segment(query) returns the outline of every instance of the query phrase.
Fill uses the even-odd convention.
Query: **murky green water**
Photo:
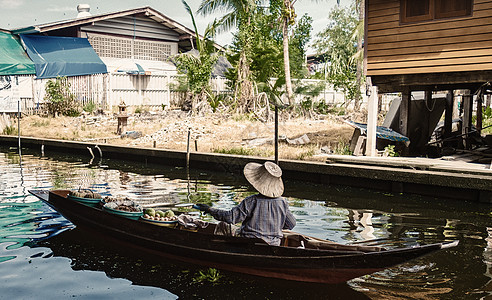
[[[143,203],[208,201],[221,208],[229,208],[251,192],[243,179],[236,175],[195,170],[191,172],[189,181],[183,168],[136,164],[113,160],[91,161],[87,158],[23,149],[22,160],[14,149],[0,148],[0,299],[43,299],[66,298],[115,299],[324,299],[476,299],[492,297],[492,205],[410,196],[384,194],[363,190],[286,181],[286,193],[298,223],[295,231],[342,243],[362,242],[393,247],[411,246],[420,243],[460,240],[460,245],[452,249],[438,252],[396,267],[338,285],[296,283],[248,276],[221,271],[217,282],[200,280],[200,272],[207,274],[207,269],[141,254],[112,243],[95,234],[80,230],[49,207],[28,194],[28,190],[34,188],[60,188],[89,187],[105,195],[125,194]]]

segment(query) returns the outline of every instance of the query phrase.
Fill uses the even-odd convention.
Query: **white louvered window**
[[[134,40],[130,38],[111,37],[95,34],[88,34],[88,39],[95,51],[100,57],[123,58],[132,58],[132,51],[133,53],[134,59],[150,60],[157,61],[165,61],[172,53],[171,43],[152,41]]]
[[[135,40],[134,43],[134,51],[135,59],[140,59],[158,61],[163,61],[167,59],[171,54],[171,44],[162,42],[151,41],[147,41]]]

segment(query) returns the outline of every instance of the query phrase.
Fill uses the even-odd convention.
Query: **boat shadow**
[[[164,289],[179,296],[180,299],[371,299],[360,292],[356,291],[346,284],[328,284],[306,283],[259,277],[219,270],[217,277],[208,275],[210,269],[166,258],[146,252],[142,253],[141,249],[131,247],[130,245],[83,228],[78,227],[72,230],[66,231],[52,238],[38,242],[35,246],[49,247],[53,252],[53,256],[65,257],[72,260],[72,269],[76,271],[84,270],[104,272],[109,278],[121,278],[129,280],[135,285],[150,286]]]

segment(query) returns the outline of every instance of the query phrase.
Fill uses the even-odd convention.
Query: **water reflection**
[[[489,278],[489,281],[480,289],[486,292],[489,298],[492,298],[492,229],[491,227],[487,227],[487,236],[485,240],[486,242],[487,243],[483,253],[484,263],[486,267],[485,273],[484,275]]]
[[[348,223],[350,228],[350,232],[353,233],[357,232],[360,225],[363,229],[359,233],[361,237],[364,241],[375,239],[377,237],[373,234],[375,230],[372,224],[372,220],[373,212],[364,212],[360,213],[356,210],[349,210],[348,217]]]
[[[201,297],[206,298],[220,298],[226,295],[233,298],[237,291],[251,298],[276,298],[289,299],[309,297],[315,299],[331,298],[336,299],[358,298],[389,299],[452,299],[461,298],[476,299],[490,294],[492,286],[492,257],[490,227],[492,223],[489,206],[454,202],[446,203],[437,199],[383,194],[348,188],[320,186],[306,183],[286,182],[286,195],[298,223],[295,230],[302,233],[342,243],[359,243],[392,247],[406,247],[420,244],[460,239],[460,246],[455,249],[436,253],[400,266],[354,280],[345,285],[335,286],[296,284],[226,273],[226,279],[217,287],[210,283],[197,283],[193,281],[197,268],[170,261],[156,261],[152,258],[142,258],[137,252],[129,253],[105,241],[73,229],[73,225],[50,208],[25,193],[30,188],[60,188],[89,187],[104,195],[124,194],[144,204],[192,202],[205,202],[220,208],[230,208],[252,193],[243,179],[227,173],[214,173],[192,169],[188,175],[185,168],[135,164],[104,159],[90,162],[86,158],[57,156],[52,153],[42,156],[26,149],[21,160],[16,153],[9,151],[0,152],[0,284],[13,274],[18,279],[8,284],[21,286],[33,278],[34,265],[25,262],[31,260],[63,269],[63,276],[75,278],[69,271],[88,270],[99,273],[93,275],[109,286],[121,286],[111,278],[99,279],[101,272],[112,278],[125,278],[137,285],[157,287],[164,297],[175,294],[183,298]],[[85,292],[74,285],[66,287],[75,294]],[[144,295],[155,290],[143,288]],[[128,290],[127,280],[121,287]],[[35,247],[45,247],[37,253]],[[103,295],[101,287],[94,288]],[[91,278],[80,278],[92,283]],[[27,264],[20,269],[21,261]]]

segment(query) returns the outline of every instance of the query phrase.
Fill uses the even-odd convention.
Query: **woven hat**
[[[274,198],[279,197],[283,194],[284,188],[283,182],[281,178],[282,172],[281,168],[273,162],[265,162],[262,166],[262,164],[252,162],[247,164],[244,168],[243,172],[245,177],[252,186],[261,194],[268,197]]]

